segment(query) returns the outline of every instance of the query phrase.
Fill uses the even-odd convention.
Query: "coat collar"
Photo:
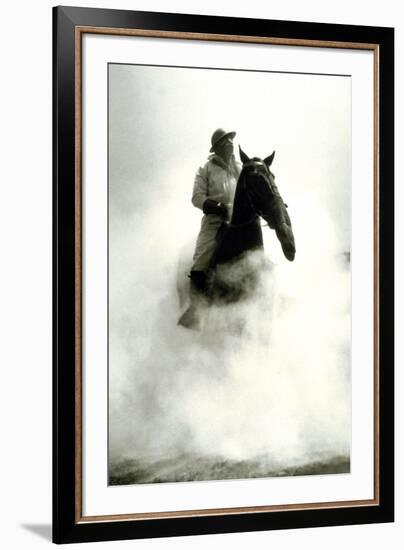
[[[229,165],[225,163],[225,161],[218,155],[214,153],[213,154],[209,156],[209,160],[213,163],[223,168],[224,169],[228,169],[229,167]]]
[[[217,165],[223,168],[223,169],[230,170],[235,166],[239,168],[239,165],[236,160],[234,155],[231,156],[229,163],[227,163],[218,155],[214,153],[208,157],[208,160]]]
[[[241,166],[237,162],[233,154],[228,164],[226,164],[224,160],[219,156],[214,153],[208,157],[209,161],[225,170],[233,175],[237,179],[239,175],[241,170]]]

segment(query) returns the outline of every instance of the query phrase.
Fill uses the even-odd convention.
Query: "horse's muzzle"
[[[293,232],[290,226],[285,223],[283,223],[276,229],[276,233],[279,240],[281,244],[282,249],[285,256],[289,261],[293,261],[295,259],[295,255],[296,251],[294,237]]]

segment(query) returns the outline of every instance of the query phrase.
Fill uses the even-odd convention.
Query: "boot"
[[[191,286],[191,298],[193,294],[200,297],[206,296],[207,288],[207,275],[205,271],[199,271],[195,270],[190,272]]]
[[[207,285],[207,276],[205,271],[190,271],[190,298],[191,304],[179,319],[178,324],[187,328],[200,329],[200,320],[198,312],[198,303],[200,303],[206,299]]]

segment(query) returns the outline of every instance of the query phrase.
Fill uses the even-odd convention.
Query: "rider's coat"
[[[192,201],[193,205],[202,210],[204,202],[208,198],[226,204],[229,210],[229,221],[231,218],[234,198],[237,181],[241,170],[241,166],[232,155],[228,166],[222,158],[215,154],[209,156],[208,161],[198,169],[195,178],[192,197]],[[208,268],[210,260],[217,242],[216,237],[218,230],[224,221],[220,216],[213,214],[204,214],[201,223],[200,231],[197,239],[192,270],[204,271]]]

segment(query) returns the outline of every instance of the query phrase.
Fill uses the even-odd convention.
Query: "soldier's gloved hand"
[[[228,215],[228,209],[226,204],[218,202],[214,200],[210,199],[206,199],[203,204],[203,212],[206,214],[214,214],[219,216],[223,218],[223,219],[227,219]]]

